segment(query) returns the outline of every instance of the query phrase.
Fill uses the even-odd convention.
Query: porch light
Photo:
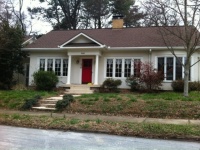
[[[79,64],[79,59],[77,59],[76,62],[76,64]]]

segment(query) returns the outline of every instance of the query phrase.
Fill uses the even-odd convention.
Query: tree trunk
[[[190,63],[189,62],[191,61],[188,61],[184,68],[185,69],[184,74],[184,91],[183,95],[186,97],[190,96],[189,95],[189,77]]]
[[[98,29],[101,29],[101,17],[99,15],[98,20]]]

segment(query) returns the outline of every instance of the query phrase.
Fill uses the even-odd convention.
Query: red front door
[[[92,59],[83,59],[82,62],[82,84],[85,84],[93,82],[92,81]]]

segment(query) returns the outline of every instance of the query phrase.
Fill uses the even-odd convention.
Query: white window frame
[[[155,59],[156,69],[158,69],[158,58],[164,58],[164,80],[162,81],[167,82],[171,82],[175,80],[176,80],[176,66],[175,68],[176,64],[176,57],[171,55],[164,56],[160,55],[162,56],[155,56]],[[166,67],[167,63],[167,58],[169,57],[173,57],[173,80],[167,80],[167,65]],[[182,59],[182,63],[184,63],[186,56],[182,55],[178,55],[177,57],[181,57]],[[182,78],[184,78],[184,67],[182,67]],[[192,76],[192,67],[190,70],[190,80],[193,78],[191,78]],[[191,61],[192,63],[193,59],[191,56]]]
[[[40,59],[45,59],[45,71],[47,71],[47,64],[48,66],[47,61],[49,59],[53,59],[53,70],[55,73],[55,60],[57,59],[61,59],[61,76],[57,76],[60,77],[67,77],[68,75],[67,73],[67,76],[63,76],[63,60],[66,59],[68,60],[68,57],[39,57],[38,60],[38,70],[40,70]]]
[[[131,75],[133,75],[134,71],[133,73],[134,69],[133,71],[133,66],[134,64],[133,63],[134,59],[140,59],[140,61],[142,61],[142,57],[105,57],[104,62],[104,78],[114,78],[121,79],[125,79],[128,77],[124,77],[125,69],[124,67],[125,59],[131,59]],[[122,59],[122,76],[120,77],[115,77],[115,68],[116,70],[115,64],[116,66],[115,62],[116,64],[116,59]],[[107,59],[113,59],[113,75],[112,77],[108,77],[106,76],[107,74]]]

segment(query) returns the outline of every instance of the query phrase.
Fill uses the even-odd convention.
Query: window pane
[[[106,77],[113,77],[113,59],[107,59],[106,73]]]
[[[116,59],[115,66],[115,77],[122,77],[122,59]]]
[[[63,59],[63,76],[67,76],[68,74],[68,59]]]
[[[167,80],[173,80],[173,57],[167,57]]]
[[[47,71],[53,71],[53,59],[48,59],[47,62]]]
[[[131,59],[125,59],[124,66],[124,77],[130,77],[131,75]]]
[[[164,57],[160,57],[159,59],[158,57],[158,71],[162,71],[164,74]]]
[[[62,75],[61,74],[61,59],[56,59],[55,62],[55,74],[58,76]]]
[[[134,59],[134,75],[135,77],[139,77],[140,73],[140,67],[141,69],[140,63],[140,59]]]
[[[40,59],[40,69],[41,71],[45,71],[45,59]]]
[[[182,70],[183,72],[182,67],[182,57],[178,57],[178,59],[176,59],[176,80],[182,79]]]

